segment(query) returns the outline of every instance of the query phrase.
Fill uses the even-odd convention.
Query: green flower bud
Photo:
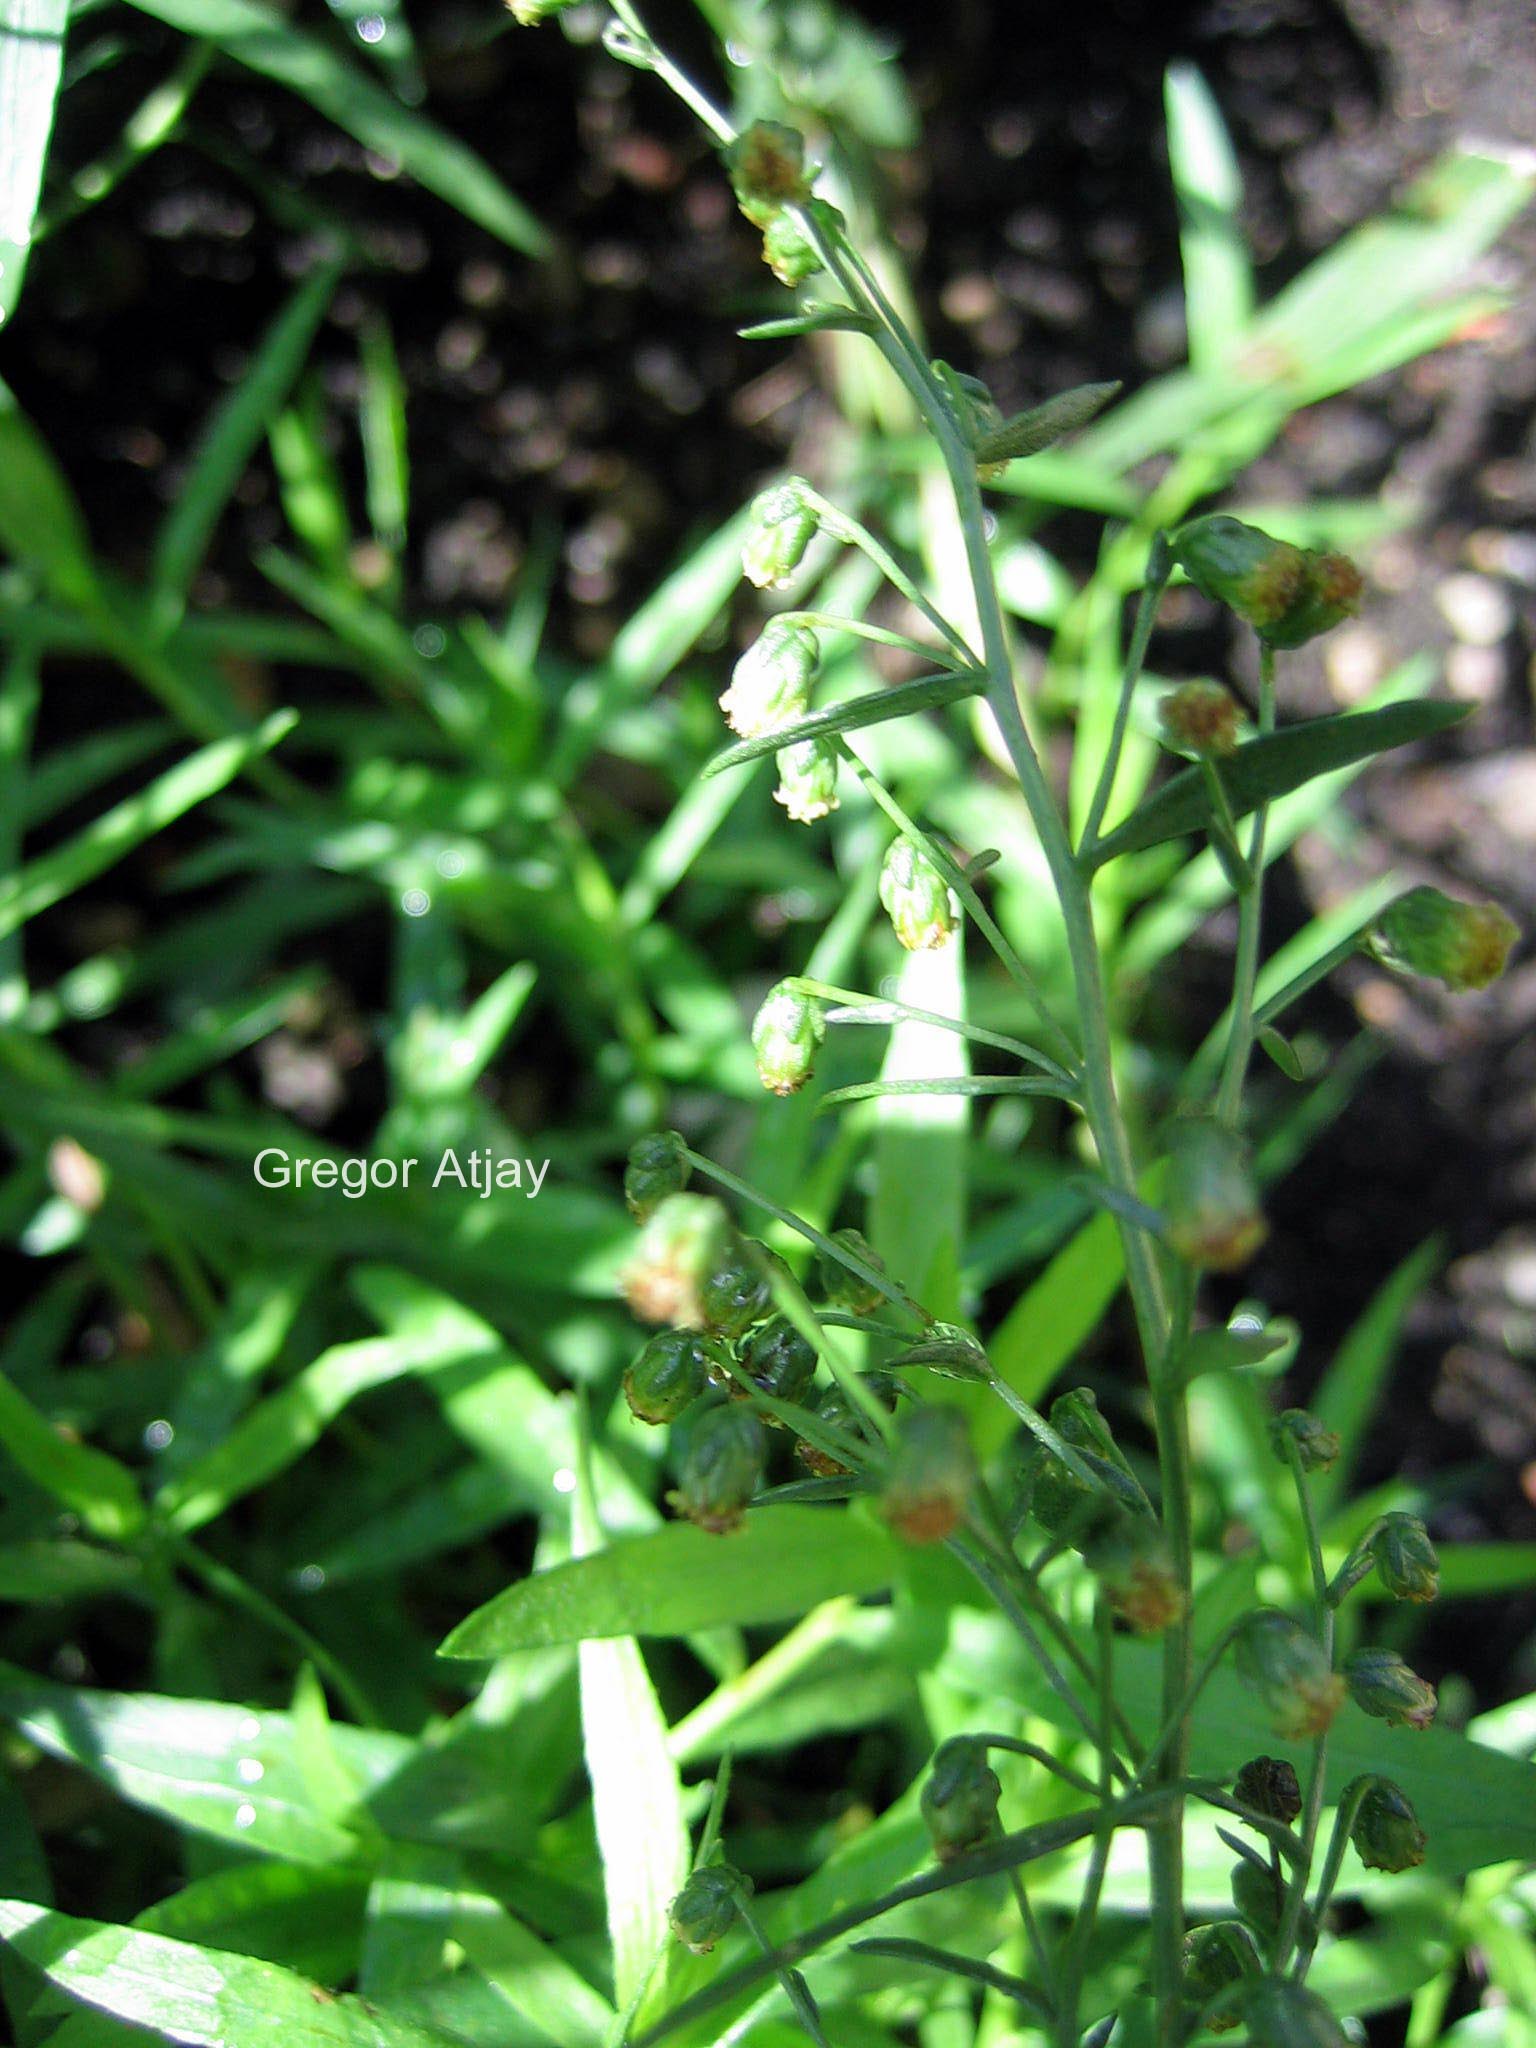
[[[814,823],[840,807],[837,793],[838,755],[829,741],[813,737],[780,750],[775,758],[780,780],[773,793],[775,800],[784,806],[792,822]]]
[[[681,1193],[665,1196],[643,1225],[635,1252],[620,1273],[621,1286],[630,1310],[641,1320],[694,1329],[702,1327],[705,1319],[699,1293],[705,1279],[719,1262],[729,1235],[729,1223],[722,1205],[712,1197]]]
[[[1276,1609],[1262,1608],[1246,1616],[1234,1641],[1234,1658],[1240,1677],[1260,1695],[1271,1716],[1276,1734],[1296,1740],[1321,1734],[1331,1724],[1345,1697],[1343,1681],[1332,1670],[1321,1644],[1292,1618]]]
[[[903,1349],[888,1361],[892,1368],[922,1365],[943,1377],[974,1382],[987,1380],[990,1369],[985,1350],[975,1336],[962,1326],[935,1320],[920,1339]]]
[[[812,629],[771,618],[757,640],[744,652],[733,668],[731,684],[718,700],[731,728],[746,739],[770,735],[803,718],[808,711],[811,690],[819,662],[819,645]]]
[[[1239,710],[1229,690],[1213,682],[1190,682],[1170,692],[1159,704],[1159,717],[1166,743],[1177,751],[1198,757],[1219,757],[1231,754],[1237,748],[1239,733]]]
[[[674,1507],[696,1525],[714,1534],[728,1533],[741,1525],[746,1509],[758,1487],[766,1460],[766,1435],[757,1417],[744,1406],[728,1404],[705,1411],[687,1435],[680,1455],[678,1488],[667,1497]]]
[[[1302,1808],[1302,1799],[1295,1769],[1288,1760],[1261,1755],[1241,1766],[1234,1784],[1234,1797],[1257,1813],[1289,1826],[1298,1818]]]
[[[1339,1456],[1340,1441],[1336,1433],[1329,1430],[1314,1416],[1299,1407],[1285,1411],[1270,1423],[1270,1440],[1276,1456],[1285,1461],[1287,1443],[1294,1444],[1301,1469],[1305,1472],[1328,1471]]]
[[[806,168],[804,140],[797,130],[778,122],[761,120],[751,123],[724,151],[727,172],[740,209],[753,224],[765,230],[786,204],[802,204],[809,198],[811,177]]]
[[[1299,549],[1227,515],[1209,515],[1189,522],[1171,538],[1171,555],[1205,595],[1228,606],[1274,648],[1295,648],[1358,611],[1362,585],[1359,571],[1345,555]]]
[[[1074,1449],[1092,1476],[1092,1483],[1085,1481],[1052,1451],[1032,1437],[1024,1453],[1024,1475],[1031,1483],[1030,1512],[1041,1527],[1053,1536],[1079,1547],[1120,1509],[1147,1514],[1149,1507],[1145,1494],[1129,1470],[1090,1388],[1066,1391],[1053,1402],[1049,1419],[1057,1434]]]
[[[1435,1717],[1437,1702],[1435,1687],[1415,1673],[1393,1650],[1366,1648],[1349,1657],[1343,1670],[1350,1695],[1364,1713],[1393,1725],[1418,1730],[1428,1729]]]
[[[1248,1263],[1268,1232],[1250,1170],[1247,1147],[1237,1135],[1211,1119],[1181,1120],[1172,1133],[1163,1197],[1167,1242],[1190,1265],[1216,1271],[1232,1271]]]
[[[812,1075],[817,1051],[826,1033],[822,1005],[781,982],[772,989],[756,1014],[750,1033],[759,1077],[765,1089],[780,1095],[797,1092]]]
[[[1083,1545],[1083,1557],[1114,1612],[1139,1635],[1159,1635],[1182,1617],[1189,1605],[1168,1546],[1158,1526],[1146,1514],[1118,1511],[1093,1529]]]
[[[817,530],[818,518],[809,496],[810,487],[802,477],[792,476],[760,492],[751,505],[749,529],[742,556],[744,574],[757,588],[778,587],[790,582]]]
[[[1236,1922],[1219,1920],[1190,1930],[1183,1942],[1181,1972],[1181,1997],[1192,2018],[1230,1986],[1259,1971],[1258,1959],[1250,1938]],[[1226,2005],[1204,2025],[1212,2033],[1232,2032],[1240,2023],[1235,2006]]]
[[[985,1842],[995,1826],[1001,1793],[1000,1781],[987,1763],[985,1745],[973,1738],[959,1737],[945,1742],[937,1751],[919,1801],[937,1861],[948,1862]]]
[[[793,288],[822,268],[820,256],[788,212],[780,212],[769,221],[763,232],[763,260],[781,284]]]
[[[828,1305],[850,1314],[871,1315],[883,1305],[885,1296],[867,1280],[827,1254],[819,1253],[817,1270]],[[884,1275],[884,1264],[859,1230],[849,1227],[833,1232],[831,1241],[847,1250],[867,1267]]]
[[[684,1141],[679,1133],[668,1130],[648,1134],[637,1140],[629,1151],[624,1178],[624,1189],[627,1206],[637,1221],[644,1223],[665,1198],[682,1192],[688,1184],[691,1169],[685,1155]]]
[[[961,1524],[979,1475],[965,1415],[957,1408],[925,1404],[909,1410],[900,1420],[888,1478],[879,1507],[884,1519],[903,1540],[918,1545],[943,1541]]]
[[[1262,1867],[1244,1857],[1236,1863],[1231,1871],[1230,1886],[1234,1903],[1243,1920],[1264,1943],[1269,1944],[1279,1927],[1284,1905],[1283,1883],[1270,1867]]]
[[[721,1246],[716,1259],[700,1286],[700,1300],[704,1324],[714,1335],[735,1340],[773,1311],[774,1299],[772,1280],[774,1257],[763,1244],[732,1232]]]
[[[834,1385],[823,1394],[815,1410],[818,1420],[855,1441],[862,1441],[861,1415],[841,1386]],[[795,1445],[796,1456],[804,1468],[815,1477],[829,1478],[846,1476],[852,1467],[805,1439]],[[897,1388],[886,1373],[873,1373],[862,1376],[865,1386],[888,1411],[894,1404]]]
[[[900,944],[909,952],[941,946],[956,928],[959,918],[958,904],[939,870],[918,842],[904,836],[894,841],[886,853],[878,885],[879,899],[888,914]]]
[[[1251,2048],[1348,2048],[1346,2037],[1330,2008],[1314,1991],[1290,1977],[1267,1977],[1256,1980],[1247,1990],[1240,2008]]]
[[[657,1425],[673,1422],[709,1385],[711,1364],[719,1370],[720,1348],[691,1328],[659,1331],[651,1337],[624,1375],[623,1390],[631,1411],[640,1421]]]
[[[1457,993],[1484,989],[1503,973],[1511,949],[1520,936],[1518,927],[1497,904],[1461,902],[1430,886],[1417,887],[1398,898],[1381,913],[1362,944],[1380,963],[1404,974],[1437,980]]]
[[[727,1863],[716,1863],[695,1870],[667,1909],[673,1935],[694,1954],[707,1954],[728,1933],[736,1917],[740,1898],[752,1892],[751,1880]]]
[[[1383,1586],[1393,1598],[1420,1603],[1432,1601],[1439,1591],[1439,1570],[1437,1554],[1420,1517],[1408,1513],[1394,1512],[1384,1515],[1369,1539],[1369,1552]]]
[[[1396,1784],[1384,1777],[1374,1775],[1352,1781],[1342,1794],[1341,1803],[1360,1795],[1349,1837],[1365,1867],[1398,1874],[1423,1862],[1427,1839],[1408,1798]]]
[[[559,14],[574,4],[574,0],[505,0],[517,23],[524,26],[539,26],[546,20]]]
[[[740,1364],[760,1391],[788,1403],[804,1405],[815,1379],[818,1358],[814,1347],[786,1317],[777,1313],[750,1334],[741,1354]],[[776,1418],[764,1417],[772,1423]]]

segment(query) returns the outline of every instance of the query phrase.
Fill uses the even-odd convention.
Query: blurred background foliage
[[[637,1335],[614,1296],[629,1237],[615,1166],[659,1119],[819,1225],[856,1221],[935,1310],[977,1320],[1007,1376],[1036,1399],[1072,1359],[1133,1441],[1142,1419],[1120,1364],[1114,1230],[1091,1214],[1049,1103],[888,1100],[818,1118],[826,1089],[953,1064],[959,1042],[914,1030],[834,1030],[813,1092],[763,1105],[744,1026],[769,983],[797,972],[1024,1029],[1006,983],[898,954],[871,916],[887,825],[855,788],[827,827],[789,828],[761,767],[699,780],[724,735],[714,699],[758,618],[739,588],[740,505],[786,463],[854,506],[960,606],[941,482],[896,392],[855,337],[749,343],[736,330],[792,311],[686,119],[597,46],[595,9],[528,36],[486,0],[267,9],[248,0],[12,1],[0,11],[0,792],[0,1197],[14,1310],[0,1353],[11,1775],[7,1894],[41,1898],[40,1838],[61,1908],[283,1961],[324,1983],[427,2000],[427,1895],[447,1894],[495,2026],[460,2038],[508,2041],[534,1942],[558,1986],[527,2039],[601,2039],[602,1914],[568,1645],[509,1658],[487,1686],[434,1650],[465,1611],[567,1545],[584,1389],[610,1531],[656,1525],[657,1449],[612,1403]],[[1123,377],[1123,400],[1066,449],[1017,468],[993,506],[1022,684],[1076,816],[1085,809],[1150,532],[1220,493],[1286,538],[1356,550],[1374,578],[1363,620],[1287,671],[1294,712],[1449,695],[1477,715],[1405,765],[1339,773],[1278,806],[1277,988],[1413,879],[1491,891],[1531,917],[1531,391],[1530,56],[1517,7],[1135,6],[1000,31],[994,11],[672,0],[653,25],[748,115],[790,115],[811,132],[833,192],[939,354],[989,379],[1006,411],[1078,380]],[[1453,1720],[1528,1755],[1536,1557],[1526,1496],[1536,1443],[1529,966],[1464,1020],[1356,965],[1307,1001],[1288,1062],[1258,1078],[1254,1114],[1277,1227],[1248,1283],[1257,1310],[1297,1319],[1285,1385],[1346,1427],[1355,1489],[1332,1502],[1336,1543],[1388,1506],[1432,1513],[1455,1599],[1413,1645]],[[802,1878],[885,1807],[970,1704],[962,1648],[898,1609],[837,1613],[779,1688],[726,1694],[767,1641],[717,1629],[650,1660],[657,1686],[688,1764],[738,1745],[736,1855],[765,1883]],[[1117,862],[1101,889],[1125,1071],[1148,1121],[1167,1111],[1218,1024],[1229,896],[1212,858],[1176,844]],[[968,854],[998,848],[991,908],[1053,996],[1068,986],[1048,890],[983,717],[964,706],[866,736],[880,777]],[[1418,2044],[1487,1992],[1533,2005],[1528,1902],[1455,1862],[1403,1888],[1360,1967]],[[1238,1599],[1292,1569],[1251,1386],[1233,1375],[1202,1383],[1202,1535]],[[553,1162],[541,1193],[263,1191],[255,1154],[436,1158],[448,1146]],[[1183,588],[1166,603],[1148,683],[1229,670],[1236,652],[1211,607]],[[914,2008],[894,1965],[841,1963],[850,2040],[886,2041]],[[792,601],[855,615],[875,596],[865,565],[814,557]],[[905,679],[904,656],[847,638],[829,645],[828,696]],[[1154,773],[1153,718],[1139,715],[1117,812]],[[5,1977],[30,2040],[57,2017]],[[123,2029],[72,2019],[68,2047]]]

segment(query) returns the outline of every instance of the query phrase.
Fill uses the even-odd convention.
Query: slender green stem
[[[1339,1804],[1312,1908],[1312,1926],[1302,1934],[1297,1946],[1294,1973],[1299,1980],[1305,1978],[1322,1924],[1342,1867],[1344,1853],[1359,1807],[1365,1796],[1370,1781],[1366,1780],[1351,1789]]]
[[[1012,1868],[1008,1874],[1009,1886],[1026,1936],[1045,1997],[1053,2011],[1057,2009],[1057,1995],[1054,1976],[1048,1951],[1032,1905],[1018,1870]]]
[[[955,1033],[970,1042],[989,1046],[1039,1067],[1071,1085],[1076,1075],[1024,1041],[979,1027],[968,1022],[915,1007],[887,998],[845,989],[804,976],[791,977],[787,985],[800,993],[855,1009],[878,1012],[871,1022],[916,1021]]]
[[[1249,873],[1246,887],[1239,892],[1239,926],[1230,1040],[1216,1102],[1216,1115],[1222,1123],[1235,1128],[1239,1116],[1242,1093],[1255,1032],[1254,997],[1258,971],[1262,910],[1264,851],[1269,805],[1261,803],[1255,811],[1247,859]],[[1275,723],[1275,659],[1272,647],[1261,645],[1259,733],[1263,736],[1273,732]]]
[[[955,657],[954,665],[969,671],[977,667],[974,651],[888,551],[863,525],[806,486],[802,494],[808,507],[816,512],[822,530],[832,538],[858,548],[893,586],[940,635]]]
[[[1114,1645],[1113,1616],[1107,1600],[1100,1596],[1096,1611],[1099,1684],[1098,1698],[1101,1826],[1095,1833],[1082,1895],[1067,1945],[1060,2006],[1062,2048],[1076,2048],[1079,2033],[1082,1989],[1113,1837],[1113,1825],[1109,1818],[1114,1804],[1114,1782],[1111,1768],[1115,1745],[1115,1720],[1113,1662]]]
[[[1241,1618],[1223,1631],[1209,1649],[1171,1714],[1166,1717],[1142,1761],[1135,1780],[1139,1784],[1146,1783],[1177,1734],[1178,1729],[1186,1724],[1195,1703],[1217,1668],[1223,1655],[1242,1624]]]
[[[1284,1971],[1298,1936],[1324,1796],[1329,1733],[1325,1728],[1314,1741],[1304,1802],[1300,1838],[1302,1857],[1288,1887],[1276,1940],[1274,1966],[1277,1972]],[[1295,1440],[1287,1434],[1283,1440],[1286,1459],[1293,1475],[1306,1539],[1317,1628],[1324,1652],[1331,1667],[1334,1649],[1335,1619],[1315,1508]]]
[[[968,648],[963,654],[937,649],[908,635],[864,621],[810,610],[795,610],[776,614],[781,623],[809,626],[822,631],[845,634],[874,643],[900,649],[921,656],[923,660],[957,672],[976,673],[976,664]]]
[[[1140,597],[1122,678],[1120,694],[1103,765],[1079,842],[1079,859],[1090,863],[1113,793],[1136,686],[1142,672],[1158,606],[1173,567],[1164,533],[1153,535],[1145,583]]]

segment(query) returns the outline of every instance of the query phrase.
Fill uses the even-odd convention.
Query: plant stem
[[[1276,1938],[1274,1969],[1283,1973],[1297,1939],[1324,1796],[1329,1732],[1325,1729],[1315,1738],[1304,1803],[1300,1841],[1302,1855],[1288,1889]],[[1305,1532],[1318,1631],[1324,1651],[1331,1667],[1334,1653],[1335,1615],[1329,1597],[1329,1585],[1315,1510],[1295,1439],[1288,1435],[1283,1439],[1286,1461],[1292,1471]]]
[[[1235,1129],[1239,1116],[1242,1092],[1255,1032],[1254,999],[1258,970],[1262,906],[1264,851],[1268,812],[1268,804],[1261,804],[1255,811],[1247,859],[1247,884],[1239,889],[1239,928],[1230,1039],[1216,1103],[1216,1115],[1223,1124]],[[1261,645],[1259,734],[1273,733],[1275,721],[1275,656],[1268,644]]]
[[[1165,535],[1158,531],[1152,539],[1145,584],[1142,591],[1123,672],[1120,694],[1104,762],[1079,841],[1079,858],[1090,858],[1112,797],[1136,685],[1141,675],[1157,609],[1172,568]]]
[[[1095,1834],[1082,1896],[1067,1945],[1060,2005],[1062,2048],[1076,2048],[1079,2031],[1082,1987],[1114,1830],[1106,1820],[1113,1806],[1113,1761],[1115,1738],[1113,1670],[1114,1635],[1112,1610],[1102,1594],[1097,1602],[1096,1619],[1099,1667],[1099,1744],[1101,1779],[1099,1790],[1101,1813],[1106,1819]]]

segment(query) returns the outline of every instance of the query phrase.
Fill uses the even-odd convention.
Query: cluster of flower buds
[[[1275,1455],[1283,1461],[1288,1461],[1290,1448],[1294,1447],[1297,1460],[1303,1472],[1328,1471],[1337,1460],[1340,1450],[1340,1438],[1315,1416],[1300,1408],[1290,1408],[1272,1420],[1270,1426],[1270,1439]]]
[[[795,990],[787,981],[775,985],[756,1013],[750,1032],[759,1078],[766,1089],[781,1096],[797,1092],[809,1079],[826,1030],[823,1008],[817,1001]]]
[[[736,662],[729,687],[718,700],[731,728],[743,738],[765,738],[804,718],[809,708],[811,691],[819,663],[819,646],[813,630],[779,617],[768,621],[759,637]]]
[[[1000,1782],[988,1763],[984,1741],[970,1737],[956,1737],[943,1743],[936,1753],[920,1797],[920,1809],[938,1861],[947,1862],[982,1844],[991,1834],[996,1824],[1001,1792]]]
[[[690,1168],[683,1139],[677,1131],[666,1130],[645,1134],[629,1150],[624,1177],[624,1192],[628,1210],[637,1222],[645,1223],[667,1197],[684,1192],[690,1177]]]
[[[752,1881],[732,1865],[721,1862],[695,1869],[668,1908],[669,1923],[674,1936],[694,1954],[708,1954],[729,1931],[738,1913],[740,1900],[753,1892]]]
[[[1270,647],[1293,649],[1352,616],[1359,609],[1362,581],[1357,566],[1345,555],[1297,548],[1226,514],[1197,517],[1171,536],[1172,557],[1204,595],[1222,603],[1248,623]]]
[[[1276,1609],[1260,1608],[1245,1617],[1234,1639],[1234,1658],[1240,1677],[1259,1695],[1271,1717],[1275,1733],[1290,1740],[1313,1737],[1328,1729],[1345,1699],[1344,1681],[1335,1673],[1320,1642],[1291,1617]]]
[[[906,835],[893,842],[886,853],[878,883],[879,900],[887,913],[900,944],[908,951],[925,950],[943,945],[959,923],[959,905],[946,880],[921,844]]]
[[[1237,1134],[1211,1118],[1185,1118],[1175,1125],[1170,1138],[1162,1204],[1167,1242],[1176,1253],[1194,1267],[1218,1271],[1237,1270],[1252,1258],[1267,1234],[1246,1146]]]
[[[1439,1591],[1439,1567],[1435,1549],[1421,1518],[1407,1512],[1393,1511],[1379,1518],[1351,1552],[1330,1585],[1329,1598],[1335,1606],[1374,1570],[1385,1592],[1393,1599],[1422,1603],[1433,1601]]]
[[[888,1473],[879,1509],[887,1524],[906,1542],[921,1546],[943,1541],[962,1524],[979,1479],[978,1466],[966,1418],[959,1408],[926,1403],[908,1410],[899,1422]]]
[[[797,285],[821,267],[821,261],[789,209],[809,209],[825,216],[829,227],[839,219],[834,209],[810,198],[815,169],[806,163],[804,141],[798,131],[780,122],[759,120],[747,127],[725,151],[726,168],[741,212],[763,233],[763,258],[778,279],[787,286]]]
[[[752,1411],[732,1402],[700,1411],[684,1431],[677,1458],[678,1486],[667,1498],[682,1515],[711,1534],[727,1534],[741,1526],[746,1510],[761,1482],[767,1458],[767,1438],[762,1424]]]
[[[1440,981],[1454,993],[1485,989],[1503,973],[1511,950],[1519,937],[1519,929],[1500,907],[1491,903],[1466,903],[1427,885],[1410,890],[1382,911],[1362,941],[1363,948],[1382,964],[1405,975]]]
[[[1341,1794],[1341,1808],[1353,1805],[1354,1814],[1349,1837],[1365,1867],[1396,1874],[1423,1863],[1427,1839],[1412,1805],[1399,1786],[1383,1776],[1372,1774],[1351,1781]]]
[[[1210,681],[1193,681],[1171,691],[1160,701],[1159,718],[1165,743],[1175,751],[1199,758],[1218,758],[1234,753],[1239,741],[1240,717],[1236,700],[1224,686]]]
[[[1267,1976],[1252,1980],[1237,2010],[1252,2048],[1348,2048],[1347,2036],[1329,2006],[1316,1992],[1293,1977]]]
[[[679,1192],[665,1195],[645,1217],[636,1249],[621,1272],[621,1285],[630,1310],[642,1321],[699,1329],[706,1325],[700,1290],[723,1256],[731,1231],[723,1206],[712,1197]]]
[[[1193,2021],[1212,2001],[1259,1970],[1258,1958],[1250,1937],[1238,1923],[1225,1919],[1194,1928],[1184,1938],[1181,1966],[1181,1996],[1189,2018]],[[1241,2022],[1234,2002],[1225,2002],[1204,2023],[1205,2030],[1214,2033],[1232,2032]]]
[[[1368,1715],[1393,1725],[1421,1731],[1433,1724],[1437,1708],[1437,1694],[1432,1684],[1417,1675],[1395,1651],[1368,1647],[1355,1653],[1345,1662],[1344,1675],[1351,1699]]]

